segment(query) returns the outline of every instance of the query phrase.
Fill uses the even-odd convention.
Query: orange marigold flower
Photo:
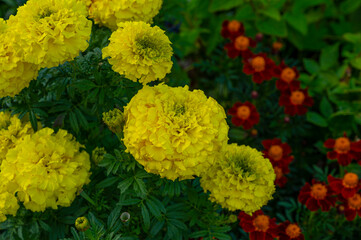
[[[290,147],[287,143],[282,143],[281,139],[275,138],[275,139],[262,140],[262,144],[265,149],[263,152],[264,156],[269,159],[273,166],[287,166],[293,161],[294,157],[290,155],[292,151]]]
[[[280,42],[276,41],[277,42],[273,42],[272,46],[273,50],[277,52],[281,50],[283,46],[284,45]]]
[[[233,40],[239,36],[242,35],[244,35],[244,31],[245,32],[243,23],[240,22],[236,20],[230,20],[232,21],[226,20],[222,23],[222,27],[221,34],[223,38],[228,38],[232,40]]]
[[[361,187],[359,178],[357,174],[349,172],[350,173],[346,173],[342,179],[333,177],[334,176],[329,175],[328,177],[328,181],[329,185],[333,191],[337,194],[341,194],[343,198],[349,198],[354,196]]]
[[[254,82],[259,84],[265,81],[271,80],[274,75],[274,71],[275,65],[274,61],[267,57],[268,56],[264,53],[261,53],[257,54],[253,54],[243,59],[243,72],[248,75],[252,75],[252,79]]]
[[[275,184],[279,186],[280,187],[284,187],[284,186],[287,182],[288,178],[284,175],[290,172],[288,166],[283,166],[281,167],[275,166],[274,169],[276,175]]]
[[[287,220],[279,225],[278,228],[279,240],[303,240],[305,239],[301,229],[297,223],[292,223]]]
[[[257,43],[253,39],[246,36],[240,35],[231,42],[226,44],[225,47],[225,48],[227,51],[228,56],[231,58],[235,58],[241,55],[242,57],[247,59],[248,58],[252,56],[252,52],[249,49],[250,47],[255,48]]]
[[[322,211],[329,211],[331,207],[335,205],[336,201],[336,197],[332,196],[333,192],[331,188],[324,183],[316,181],[317,180],[312,180],[312,186],[308,183],[305,184],[300,191],[298,198],[299,202],[306,205],[307,208],[311,211],[316,211],[321,208]]]
[[[338,163],[343,166],[349,165],[353,159],[358,160],[356,161],[360,160],[361,156],[360,157],[361,151],[361,141],[353,142],[352,143],[345,133],[344,136],[336,139],[329,139],[324,142],[324,147],[329,148],[333,149],[333,150],[327,153],[327,158],[331,160],[337,159]]]
[[[347,220],[350,221],[354,220],[357,214],[360,218],[361,216],[361,197],[359,193],[356,193],[353,197],[345,199],[343,199],[343,203],[344,202],[342,206],[344,207],[344,213]]]
[[[274,74],[276,78],[278,78],[280,79],[276,81],[276,87],[281,91],[285,91],[290,87],[290,83],[293,81],[298,79],[299,77],[299,73],[295,66],[291,68],[289,67],[282,61],[281,64],[274,69]]]
[[[285,91],[283,91],[280,97],[279,101],[279,105],[285,107],[285,113],[291,115],[291,116],[298,115],[303,115],[307,113],[308,109],[307,107],[311,107],[314,103],[313,99],[308,95],[308,90],[306,89],[301,89],[300,86],[300,82],[296,81],[292,81],[289,88]]]
[[[271,219],[269,216],[265,215],[264,214],[262,210],[259,210],[255,212],[251,216],[243,212],[240,212],[238,217],[240,221],[240,223],[239,224],[244,231],[250,233],[250,240],[273,240],[278,234],[276,219],[274,218]]]
[[[251,103],[247,101],[245,103],[237,102],[234,104],[232,108],[228,110],[228,114],[233,116],[232,117],[231,122],[236,126],[242,126],[246,130],[251,129],[254,125],[259,123],[260,117],[260,116],[255,106]]]

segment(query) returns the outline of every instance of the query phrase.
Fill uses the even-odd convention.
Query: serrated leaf
[[[333,114],[333,110],[332,106],[328,100],[327,97],[323,97],[320,104],[320,110],[321,112],[324,117],[328,118]]]
[[[327,127],[328,125],[327,121],[320,115],[318,113],[312,112],[308,112],[307,115],[307,121],[308,121],[318,126],[323,127]]]
[[[284,20],[280,21],[277,21],[273,19],[269,18],[264,18],[266,19],[258,19],[256,22],[256,26],[258,30],[262,33],[272,35],[272,36],[285,37],[287,36],[287,29],[286,24]]]
[[[124,180],[118,184],[118,189],[120,189],[120,192],[123,193],[131,186],[134,181],[134,178],[128,178]]]
[[[260,11],[260,13],[273,19],[277,21],[280,21],[281,20],[281,16],[279,10],[276,8],[270,7],[268,7]]]
[[[144,224],[144,230],[147,232],[149,230],[150,226],[150,219],[149,212],[145,205],[143,203],[141,206],[141,212]]]
[[[80,131],[78,123],[78,121],[75,114],[73,114],[75,113],[71,111],[70,113],[69,111],[69,118],[70,124],[73,130],[77,133],[81,132]]]
[[[284,17],[288,24],[293,27],[293,28],[299,32],[304,35],[306,35],[308,30],[307,20],[303,13],[299,13],[287,12]]]
[[[339,45],[338,43],[331,46],[326,47],[322,49],[320,57],[320,65],[323,70],[326,70],[332,67],[338,63],[339,51]]]
[[[156,222],[152,227],[150,231],[150,233],[152,236],[156,236],[163,227],[165,222],[164,220],[160,221],[156,221]]]
[[[244,3],[244,0],[225,0],[221,1],[217,0],[211,0],[211,2],[209,6],[209,11],[212,12],[223,11],[228,10],[241,5]]]
[[[319,72],[320,68],[317,62],[312,59],[303,59],[303,62],[306,70],[311,74],[315,74]]]

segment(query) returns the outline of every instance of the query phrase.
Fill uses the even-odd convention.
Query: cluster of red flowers
[[[361,216],[361,196],[359,192],[361,188],[361,183],[357,174],[350,172],[346,172],[342,178],[336,178],[330,174],[328,177],[328,186],[324,183],[313,180],[311,186],[308,182],[302,188],[299,194],[298,200],[305,205],[311,211],[317,211],[319,208],[323,211],[328,211],[339,202],[338,206],[339,212],[344,213],[348,221],[352,221],[357,215]],[[324,146],[333,150],[327,153],[328,159],[333,160],[337,159],[338,163],[342,166],[346,166],[350,164],[352,160],[356,160],[360,165],[361,161],[361,140],[353,142],[344,134],[344,136],[336,139],[329,139],[324,142]]]
[[[284,223],[277,224],[275,218],[271,218],[264,214],[262,210],[258,210],[251,216],[243,212],[240,212],[238,217],[240,221],[239,224],[245,232],[249,233],[250,240],[272,240],[276,238],[280,240],[304,240],[304,236],[300,228],[297,223],[291,223],[288,221],[282,222]]]
[[[252,79],[255,83],[260,84],[265,81],[270,81],[273,77],[277,78],[276,85],[277,89],[280,90],[281,94],[279,101],[279,105],[285,107],[285,113],[292,116],[297,115],[303,115],[307,113],[307,108],[313,106],[313,100],[308,94],[308,90],[300,88],[300,82],[298,81],[299,73],[295,67],[289,67],[282,61],[280,65],[277,66],[273,60],[268,57],[265,53],[254,54],[250,49],[256,47],[257,42],[251,38],[246,36],[244,27],[241,22],[235,20],[229,21],[227,20],[223,22],[221,34],[223,37],[231,40],[231,42],[226,44],[225,47],[230,58],[235,58],[239,56],[243,57],[243,72],[248,75],[252,75]],[[251,127],[259,122],[259,115],[255,107],[250,103],[241,103],[237,102],[228,112],[232,117],[232,122],[237,126],[242,126],[246,129],[250,129]],[[244,108],[238,111],[242,106]],[[247,110],[244,109],[248,106]]]
[[[287,180],[285,174],[288,174],[290,172],[289,168],[289,164],[291,163],[294,158],[294,157],[290,155],[292,151],[290,147],[287,143],[283,143],[280,139],[276,138],[274,139],[266,140],[262,141],[262,144],[264,148],[263,153],[265,157],[269,159],[273,166],[276,176],[275,184],[279,186],[279,187],[283,187],[286,184]]]

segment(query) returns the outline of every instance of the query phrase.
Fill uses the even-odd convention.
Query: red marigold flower
[[[239,224],[244,231],[250,233],[250,240],[273,240],[278,234],[276,219],[274,218],[271,219],[269,216],[265,215],[264,214],[262,210],[257,210],[259,211],[254,212],[252,216],[250,216],[244,212],[240,212],[238,217],[240,221],[240,223]]]
[[[329,185],[333,191],[337,194],[341,194],[343,198],[349,198],[354,196],[361,187],[360,186],[360,181],[357,174],[353,173],[346,173],[342,179],[336,178],[330,175],[328,177],[328,181]]]
[[[357,214],[360,218],[361,216],[361,197],[359,193],[356,193],[353,197],[345,199],[343,199],[344,204],[341,206],[344,206],[344,213],[347,220],[350,221],[354,220]]]
[[[349,139],[345,134],[344,137],[342,137],[335,139],[329,139],[324,142],[324,146],[327,148],[332,148],[333,150],[327,153],[327,158],[332,160],[337,159],[339,164],[343,166],[349,165],[351,163],[352,159],[358,160],[360,159],[361,147],[361,141],[353,142],[352,143]]]
[[[294,157],[290,155],[292,151],[290,147],[287,143],[282,143],[281,139],[276,138],[274,139],[264,140],[263,139],[262,144],[265,149],[263,152],[264,156],[269,159],[273,166],[288,166],[290,162],[294,159]]]
[[[221,34],[223,38],[228,38],[232,40],[233,40],[239,36],[242,35],[244,35],[244,24],[236,20],[228,21],[230,20],[226,20],[222,23],[222,27]]]
[[[278,227],[279,235],[279,240],[303,240],[305,239],[300,227],[299,227],[297,223],[291,223],[287,220],[279,225]]]
[[[287,182],[288,179],[284,175],[290,172],[288,166],[285,166],[281,167],[275,166],[274,169],[276,175],[275,184],[279,186],[280,187],[284,187],[284,186]]]
[[[295,66],[292,68],[288,67],[282,60],[281,64],[274,69],[274,76],[280,79],[276,81],[276,87],[281,91],[285,91],[291,86],[289,86],[291,82],[298,79],[299,77],[299,73]]]
[[[256,41],[248,37],[242,35],[240,36],[239,36],[233,41],[225,45],[225,49],[227,50],[227,53],[230,58],[235,58],[241,55],[244,58],[250,58],[248,57],[252,56],[252,52],[249,49],[249,47],[253,47],[252,48],[256,47]]]
[[[331,188],[324,183],[313,180],[312,181],[312,186],[308,183],[305,184],[300,191],[298,198],[298,199],[301,203],[306,205],[307,208],[311,211],[317,211],[320,207],[322,211],[329,211],[331,207],[335,205],[336,201],[336,197],[330,195],[334,194],[333,193],[331,189]]]
[[[228,110],[228,114],[232,115],[232,117],[231,122],[237,127],[242,125],[245,130],[247,130],[251,128],[256,124],[258,124],[260,117],[260,116],[255,106],[251,103],[247,101],[245,103],[237,102],[234,104],[232,108]]]
[[[314,102],[312,98],[308,95],[308,90],[306,89],[301,89],[300,86],[300,82],[294,80],[290,84],[290,88],[285,91],[283,91],[280,97],[279,101],[279,105],[285,107],[285,113],[290,115],[293,116],[297,114],[299,115],[303,115],[307,113],[307,107],[311,107],[312,106]]]
[[[259,84],[267,80],[271,80],[274,74],[275,63],[270,58],[269,59],[265,53],[261,53],[257,54],[253,54],[243,59],[243,72],[248,75],[253,75],[252,79],[254,82]]]

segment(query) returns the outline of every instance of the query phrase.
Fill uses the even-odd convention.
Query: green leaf
[[[109,177],[105,179],[97,184],[96,187],[101,189],[111,186],[119,180],[119,177]]]
[[[311,74],[315,74],[319,72],[320,68],[317,62],[312,59],[303,59],[304,65],[306,70]]]
[[[359,8],[361,4],[361,1],[357,0],[345,0],[347,1],[343,1],[340,5],[340,9],[344,14],[348,14],[353,12]]]
[[[232,128],[229,131],[229,137],[233,140],[237,140],[237,141],[245,139],[247,137],[247,133],[244,131],[240,129]]]
[[[267,34],[280,37],[286,37],[287,35],[287,29],[285,21],[277,21],[273,19],[269,18],[265,18],[263,19],[258,19],[256,22],[256,26],[259,31],[265,34]]]
[[[69,111],[69,117],[70,125],[75,132],[78,133],[79,133],[80,129],[79,128],[78,121],[75,114],[73,114],[75,113],[71,111],[70,113]]]
[[[118,188],[119,188],[121,193],[124,193],[130,186],[133,183],[134,179],[135,178],[128,178],[124,180],[118,184]]]
[[[321,52],[320,61],[321,68],[324,70],[326,70],[332,67],[338,63],[339,51],[339,43],[337,43],[337,44],[323,48]]]
[[[267,8],[266,8],[260,11],[260,13],[273,19],[277,21],[280,21],[281,20],[281,16],[279,10],[275,8],[271,7]]]
[[[352,43],[361,43],[361,33],[345,33],[343,36],[343,38],[347,41],[351,42]]]
[[[291,26],[296,30],[301,33],[301,34],[306,35],[308,30],[307,21],[306,16],[305,18],[304,14],[300,13],[287,12],[284,17],[288,24]]]
[[[135,192],[137,192],[141,197],[145,197],[145,196],[147,193],[146,187],[144,181],[142,179],[136,178],[135,179],[135,183],[137,183],[133,185]]]
[[[212,235],[212,237],[214,237],[220,240],[230,240],[232,239],[231,236],[224,233],[214,232]]]
[[[308,121],[318,126],[323,127],[327,127],[327,122],[322,116],[317,113],[313,112],[308,112],[307,115],[307,121]]]
[[[352,59],[350,62],[353,67],[358,69],[361,70],[361,56],[357,56],[357,57]]]
[[[36,116],[33,110],[30,110],[29,112],[29,116],[32,127],[34,130],[35,131],[37,131],[38,127],[37,120]]]
[[[334,113],[330,118],[329,123],[329,127],[336,133],[340,133],[350,131],[353,129],[353,125],[355,124],[355,120],[354,113],[350,112],[336,112],[338,113]]]
[[[323,97],[320,104],[320,110],[321,112],[324,117],[328,118],[333,114],[333,110],[332,106],[328,100],[327,97]]]
[[[146,200],[146,204],[151,213],[157,218],[160,219],[162,216],[161,212],[159,208],[157,206],[152,200],[148,199]]]
[[[150,234],[153,236],[157,235],[159,231],[163,228],[165,221],[163,220],[161,221],[156,221],[156,222],[152,227],[150,231]]]
[[[143,203],[141,206],[141,212],[143,219],[144,224],[143,227],[144,225],[144,230],[147,232],[149,230],[150,226],[150,219],[149,212],[145,205]]]
[[[208,231],[206,230],[200,230],[202,231],[197,231],[190,234],[189,237],[192,238],[197,238],[204,237],[208,235]]]
[[[244,3],[244,0],[225,0],[221,1],[217,0],[211,0],[211,2],[209,6],[209,11],[212,12],[223,11],[231,9],[241,5]]]

